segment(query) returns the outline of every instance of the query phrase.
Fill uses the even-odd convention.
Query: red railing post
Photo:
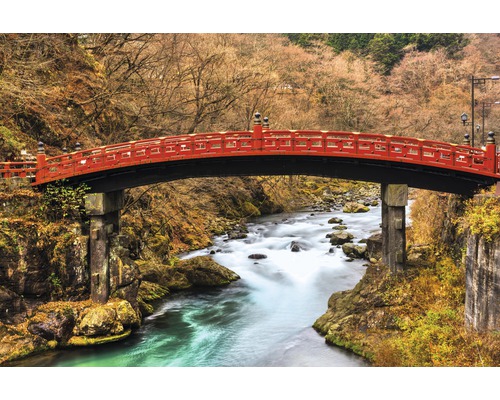
[[[46,173],[45,166],[46,168],[46,156],[43,142],[40,141],[38,144],[37,155],[36,159],[37,159],[36,171],[35,176],[35,181],[36,183],[40,183],[44,178]]]
[[[262,140],[262,129],[261,118],[261,114],[257,112],[255,115],[254,121],[253,132],[254,150],[262,150],[263,145]]]
[[[6,163],[4,168],[5,172],[4,172],[2,177],[5,178],[11,178],[10,167],[10,163]]]
[[[489,132],[487,141],[486,146],[486,160],[487,166],[490,171],[494,173],[498,173],[498,167],[497,158],[496,145],[494,136],[494,132]]]

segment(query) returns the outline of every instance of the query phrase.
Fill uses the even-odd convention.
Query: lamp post
[[[474,126],[473,122],[468,122],[468,116],[466,113],[462,113],[461,118],[461,120],[463,124],[463,126],[472,126],[472,133],[471,138],[472,136],[472,141],[471,146],[474,147]],[[475,127],[477,134],[478,134],[481,127],[478,123]]]
[[[485,132],[484,128],[485,124],[485,108],[487,107],[491,107],[491,106],[500,104],[500,101],[497,101],[493,102],[482,102],[482,142],[484,146],[485,144]]]
[[[475,105],[474,92],[474,86],[476,85],[485,84],[487,80],[490,80],[495,81],[500,80],[500,76],[494,76],[486,78],[476,78],[473,76],[471,76],[471,124],[469,124],[473,127],[471,129],[472,147],[474,147],[474,109]]]

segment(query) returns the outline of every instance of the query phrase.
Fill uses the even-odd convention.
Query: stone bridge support
[[[122,209],[124,200],[124,193],[122,189],[118,191],[103,193],[94,193],[87,195],[85,205],[87,213],[90,217],[90,261],[91,297],[92,301],[100,303],[105,303],[109,300],[110,291],[109,244],[110,236],[119,233],[120,225],[120,210]]]
[[[405,208],[408,203],[408,185],[404,184],[381,184],[382,214],[382,260],[390,269],[393,274],[404,269],[406,258]]]

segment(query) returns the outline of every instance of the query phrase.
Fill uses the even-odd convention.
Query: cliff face
[[[17,219],[2,219],[3,226],[0,232],[0,253],[1,257],[0,266],[0,290],[3,294],[0,298],[0,319],[10,319],[20,313],[26,312],[38,304],[54,299],[78,300],[84,298],[89,277],[86,266],[87,260],[87,237],[82,234],[79,225],[46,224],[39,222]]]
[[[482,236],[475,234],[469,234],[467,242],[466,273],[467,290],[465,304],[465,317],[466,325],[474,330],[483,331],[487,331],[500,330],[500,238],[489,241],[485,240]]]

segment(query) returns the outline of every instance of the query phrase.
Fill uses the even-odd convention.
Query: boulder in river
[[[377,233],[372,235],[366,240],[366,254],[368,259],[375,258],[373,259],[378,259],[382,258],[382,235],[381,233]]]
[[[263,254],[258,254],[259,253],[255,254],[252,254],[248,256],[249,259],[253,259],[257,260],[259,259],[263,259],[267,258],[267,255]]]
[[[300,245],[299,244],[299,243],[292,241],[291,246],[291,251],[294,252],[300,252],[302,250]]]
[[[328,220],[329,225],[330,224],[340,224],[344,221],[341,218],[337,217],[333,217]]]
[[[228,284],[233,281],[241,279],[236,273],[212,260],[210,256],[199,256],[188,259],[180,260],[173,267],[168,266],[165,268],[163,285],[172,290],[188,289],[194,287],[204,287],[223,286]]]
[[[334,231],[330,236],[330,243],[333,245],[341,245],[345,243],[351,242],[354,237],[352,234],[346,231]]]
[[[361,246],[353,243],[345,243],[341,246],[343,251],[348,257],[357,259],[364,258],[366,252],[366,248],[365,246]]]
[[[369,207],[357,202],[347,202],[343,207],[343,212],[346,213],[360,213],[367,212],[369,211]]]

